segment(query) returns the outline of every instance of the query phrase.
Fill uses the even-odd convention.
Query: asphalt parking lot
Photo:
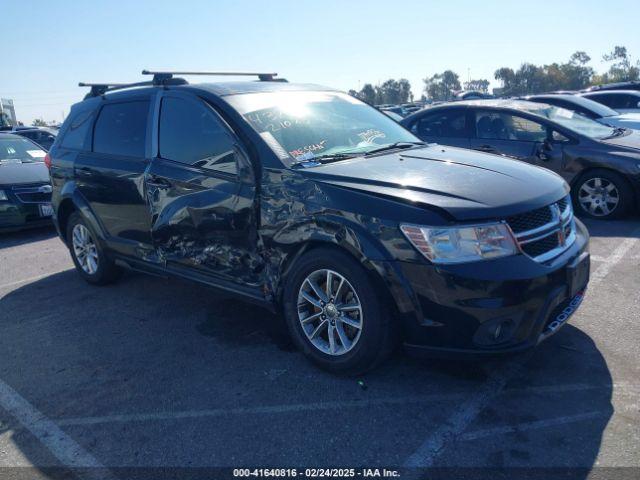
[[[587,221],[591,233],[592,279],[585,301],[568,326],[534,351],[504,360],[478,363],[412,359],[398,352],[385,366],[360,378],[335,377],[317,370],[292,348],[277,316],[195,284],[128,273],[118,284],[107,287],[90,287],[73,271],[69,254],[51,229],[0,235],[0,478],[72,477],[107,478],[157,477],[172,471],[176,479],[200,475],[218,479],[224,474],[213,467],[385,467],[398,470],[404,478],[446,476],[449,468],[462,468],[455,477],[512,478],[523,471],[535,478],[636,478],[640,477],[640,222],[637,218],[619,222]]]

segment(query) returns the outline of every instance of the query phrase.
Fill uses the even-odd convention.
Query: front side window
[[[348,95],[338,92],[310,91],[280,91],[274,92],[253,93],[231,96],[228,100],[244,117],[286,165],[291,165],[323,156],[364,154],[369,151],[400,142],[420,142],[415,136],[384,114],[372,107]]]
[[[109,154],[143,158],[145,154],[146,137],[149,102],[145,100],[110,104],[105,105],[101,110],[95,125],[93,147],[94,152]]]
[[[547,131],[545,126],[539,123],[526,118],[505,113],[491,112],[476,112],[476,121],[477,137],[481,139],[492,139],[535,142],[543,142],[547,137]]]
[[[159,140],[159,154],[163,158],[198,167],[235,175],[237,171],[235,148],[235,141],[216,114],[207,105],[175,97],[165,97],[162,101],[160,115]]]
[[[466,137],[466,110],[452,110],[450,111],[425,116],[418,120],[411,131],[415,133],[420,137]]]

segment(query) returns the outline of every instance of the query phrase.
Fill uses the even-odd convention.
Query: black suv
[[[295,343],[307,356],[330,371],[361,372],[382,361],[400,338],[413,350],[472,354],[520,351],[537,344],[562,326],[580,303],[589,278],[588,233],[573,215],[568,186],[559,176],[547,170],[494,156],[462,149],[426,145],[381,112],[344,93],[319,86],[282,83],[265,74],[262,81],[191,85],[167,73],[156,73],[154,81],[129,88],[96,85],[86,99],[74,106],[50,152],[54,216],[61,238],[68,246],[79,274],[92,284],[103,284],[115,280],[122,268],[183,277],[230,292],[283,314]]]

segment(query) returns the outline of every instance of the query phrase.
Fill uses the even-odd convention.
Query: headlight
[[[0,190],[0,201],[7,201],[8,199],[6,192],[4,190]]]
[[[464,263],[497,258],[517,254],[518,249],[508,225],[501,223],[474,226],[456,227],[447,228],[443,227],[425,227],[413,225],[401,225],[401,230],[414,247],[433,263],[445,264]]]

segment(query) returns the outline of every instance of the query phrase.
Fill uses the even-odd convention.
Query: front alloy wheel
[[[336,248],[319,247],[311,250],[300,257],[291,267],[286,276],[282,295],[284,316],[293,340],[306,357],[322,368],[332,372],[352,375],[360,374],[377,366],[388,357],[396,344],[398,337],[393,318],[388,307],[390,298],[382,283],[375,283],[374,273],[366,270],[360,262]]]
[[[363,309],[356,291],[346,278],[331,269],[321,269],[313,272],[306,277],[301,286],[298,293],[298,319],[307,338],[312,345],[321,352],[330,355],[344,355],[353,349],[359,341],[363,325]]]
[[[604,178],[594,177],[584,182],[580,188],[578,194],[578,201],[585,212],[595,217],[607,217],[611,215],[617,207],[620,200],[620,194],[618,189],[614,183]]]

